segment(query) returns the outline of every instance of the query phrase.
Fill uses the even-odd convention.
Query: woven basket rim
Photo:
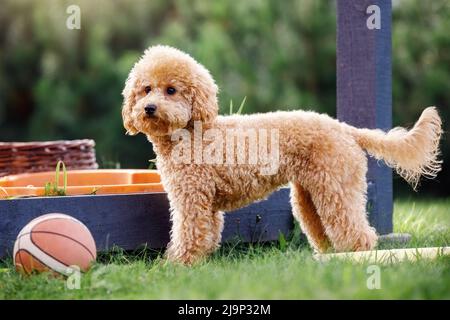
[[[95,145],[95,141],[91,139],[77,139],[73,140],[65,140],[43,141],[37,141],[21,142],[17,141],[9,142],[0,142],[0,148],[5,147],[44,147],[54,145],[74,145],[85,144],[94,146]]]

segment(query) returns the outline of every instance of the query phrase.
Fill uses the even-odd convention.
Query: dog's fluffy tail
[[[401,176],[416,189],[421,176],[429,178],[434,178],[440,170],[442,161],[438,159],[439,153],[439,143],[442,132],[441,125],[441,119],[435,107],[428,107],[423,112],[413,128],[409,130],[399,127],[393,129],[386,133],[380,130],[360,129],[356,129],[352,130],[352,134],[360,146],[377,159],[383,159],[387,165],[395,169],[400,176]]]

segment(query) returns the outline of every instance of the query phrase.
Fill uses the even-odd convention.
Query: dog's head
[[[189,55],[169,46],[155,46],[147,49],[141,59],[134,65],[127,79],[123,93],[124,101],[122,109],[123,122],[128,134],[136,134],[141,132],[150,136],[159,136],[170,135],[174,130],[186,127],[194,121],[201,121],[205,124],[211,124],[217,115],[218,111],[217,95],[218,89],[212,77],[207,69],[197,62]]]

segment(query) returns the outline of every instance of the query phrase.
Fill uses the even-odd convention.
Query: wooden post
[[[392,125],[391,51],[391,0],[337,0],[337,115],[340,120],[358,127],[390,129]],[[386,234],[392,232],[392,170],[382,163],[370,158],[368,176],[368,209],[370,222],[377,230],[379,234]]]

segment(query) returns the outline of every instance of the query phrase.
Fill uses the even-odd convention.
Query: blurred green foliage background
[[[237,104],[247,95],[244,113],[264,112],[277,109],[311,109],[335,116],[336,91],[336,33],[335,1],[329,0],[247,0],[243,1],[173,0],[103,0],[99,1],[23,0],[1,0],[0,5],[0,141],[18,141],[93,138],[97,143],[97,157],[102,167],[113,167],[119,164],[123,167],[146,168],[154,155],[144,136],[132,137],[125,136],[121,121],[121,92],[128,72],[145,48],[154,44],[166,44],[175,46],[191,54],[211,71],[221,89],[220,98],[222,113],[226,113],[231,99]],[[393,9],[393,93],[394,125],[412,125],[425,106],[438,105],[448,132],[450,113],[450,1],[396,0]],[[450,195],[450,168],[446,166],[435,182],[423,182],[421,192],[436,195]],[[81,7],[81,30],[66,29],[66,7],[75,3]],[[449,135],[441,142],[445,161],[450,162]],[[396,176],[397,192],[409,190]]]

